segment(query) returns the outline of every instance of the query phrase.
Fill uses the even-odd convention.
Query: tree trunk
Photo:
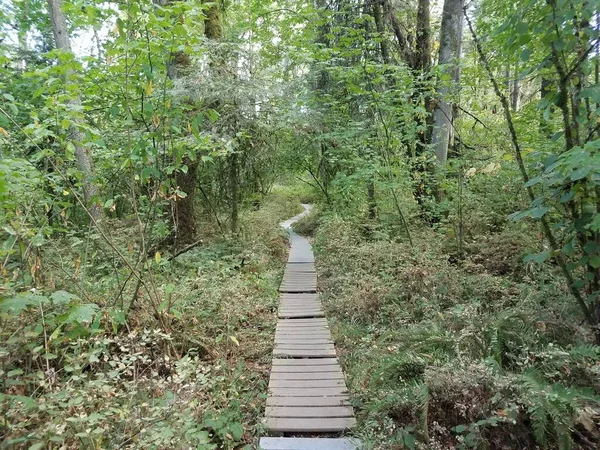
[[[187,171],[177,170],[175,181],[179,189],[187,195],[183,198],[178,198],[175,207],[175,243],[178,248],[195,242],[197,229],[196,206],[196,192],[198,181],[198,171],[199,163],[198,159],[193,160],[186,155],[182,159],[181,165],[187,166]],[[206,16],[204,22],[204,33],[207,39],[220,39],[222,35],[222,29],[220,12],[218,4],[212,1],[203,0],[203,4],[211,4],[205,12]],[[167,69],[168,75],[171,79],[177,79],[181,74],[191,63],[189,56],[182,52],[177,52],[171,56]]]
[[[463,6],[463,0],[445,0],[443,10],[440,38],[439,60],[438,64],[447,66],[447,71],[450,75],[453,86],[443,85],[438,90],[439,96],[434,114],[434,122],[432,138],[432,144],[435,150],[436,158],[439,165],[444,165],[447,159],[448,145],[452,134],[453,116],[452,107],[448,100],[458,86],[460,74],[458,63],[460,58],[463,24],[462,10]]]
[[[431,40],[430,17],[430,0],[419,0],[418,3],[416,40],[414,69],[424,72],[429,70],[431,63]]]
[[[368,218],[372,220],[377,219],[377,204],[375,196],[375,184],[372,176],[367,182],[368,204]]]
[[[230,222],[231,230],[232,234],[236,234],[238,230],[238,200],[239,195],[238,180],[238,157],[237,153],[232,153],[229,157],[229,180],[231,200],[230,209],[231,207],[231,218]]]
[[[384,64],[388,64],[390,59],[389,54],[388,44],[385,35],[385,30],[380,3],[376,2],[372,4],[372,14],[380,42],[380,49],[382,60]]]
[[[520,100],[519,81],[517,75],[518,71],[516,66],[513,75],[512,85],[511,92],[511,106],[513,112],[518,112],[520,105]]]
[[[68,131],[68,136],[74,145],[77,169],[82,173],[82,184],[85,203],[93,219],[97,221],[103,217],[103,211],[102,207],[98,202],[99,191],[94,181],[94,166],[92,157],[89,150],[83,144],[83,134],[80,130],[78,124],[78,120],[72,120],[71,124]],[[62,9],[62,0],[48,0],[49,11],[55,43],[56,48],[68,52],[72,53],[66,18]],[[82,110],[82,104],[79,95],[75,95],[69,102],[73,106],[73,110],[78,111]],[[64,76],[68,85],[71,71],[69,69]]]

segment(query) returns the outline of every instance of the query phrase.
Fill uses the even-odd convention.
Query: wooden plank
[[[329,328],[325,325],[316,325],[314,326],[300,326],[296,327],[290,326],[279,326],[276,328],[276,332],[280,332],[290,334],[290,333],[301,334],[326,333],[330,333]]]
[[[275,327],[278,329],[294,329],[317,328],[328,328],[328,324],[324,320],[324,318],[308,318],[306,319],[285,319],[281,320],[279,324]],[[305,320],[312,320],[312,322],[300,322]],[[290,320],[293,320],[293,322],[289,323]]]
[[[278,343],[278,341],[293,340],[297,340],[306,342],[317,341],[328,341],[329,343],[333,343],[330,334],[322,333],[318,335],[312,334],[291,334],[277,333],[275,336],[275,343]]]
[[[331,344],[312,344],[308,342],[303,342],[299,344],[279,343],[275,346],[282,349],[297,350],[333,350],[335,347]]]
[[[266,423],[266,428],[274,432],[296,432],[300,433],[317,432],[335,432],[348,430],[355,426],[356,422],[355,418],[274,418],[268,417]]]
[[[286,334],[302,335],[325,334],[330,335],[329,329],[325,327],[304,327],[296,329],[292,328],[277,328],[275,333]]]
[[[316,306],[308,305],[309,306],[289,307],[291,306],[280,307],[279,310],[280,313],[293,313],[310,311],[319,312],[323,312],[323,310],[320,306]]]
[[[286,270],[301,272],[316,272],[316,267],[314,263],[295,263],[291,262],[293,263],[288,263],[286,266]]]
[[[346,406],[335,406],[331,407],[267,407],[264,414],[269,417],[295,417],[316,418],[323,417],[321,418],[336,417],[352,417],[354,416],[352,407]]]
[[[345,380],[341,379],[317,380],[283,380],[271,379],[269,383],[269,388],[322,388],[341,387],[345,388]]]
[[[317,320],[309,319],[304,319],[306,320],[281,321],[277,325],[293,324],[295,325],[301,323],[310,323],[317,322],[326,324],[328,322],[324,319],[315,319]]]
[[[324,337],[327,338],[331,338],[331,334],[329,329],[323,327],[321,328],[304,330],[290,329],[276,329],[276,338],[279,334],[281,336],[285,335],[289,335],[301,337],[306,336],[313,336],[316,338],[320,338]]]
[[[305,312],[282,312],[278,313],[278,317],[281,318],[295,318],[318,317],[324,317],[324,315],[323,311],[309,311]]]
[[[270,376],[270,381],[277,380],[318,380],[333,379],[344,380],[344,376],[342,372],[338,370],[339,371],[323,372],[272,372]]]
[[[332,341],[331,334],[327,330],[323,331],[310,333],[299,333],[292,331],[280,331],[276,332],[275,336],[275,340],[293,338],[291,339],[322,340],[327,340]]]
[[[306,350],[280,349],[276,347],[273,353],[274,356],[280,357],[303,358],[330,358],[336,356],[335,350],[330,350],[326,349],[320,350]]]
[[[273,366],[305,366],[320,365],[318,366],[327,365],[331,365],[339,367],[339,363],[337,358],[320,359],[312,361],[309,359],[302,360],[281,358],[275,358],[271,361]]]
[[[349,397],[346,395],[336,395],[338,396],[316,397],[295,397],[273,396],[267,398],[266,402],[266,406],[289,406],[293,407],[314,406],[314,407],[321,406],[349,406]]]
[[[280,307],[279,310],[280,313],[291,313],[312,312],[323,312],[322,308],[318,306],[302,306],[300,307]]]
[[[318,373],[322,374],[329,373],[338,373],[340,369],[338,366],[330,365],[332,366],[324,365],[316,365],[312,366],[282,366],[272,367],[271,371],[271,375],[278,374],[311,373]]]
[[[295,294],[291,294],[284,293],[280,294],[280,300],[283,301],[289,300],[290,301],[318,301],[319,299],[319,295],[315,293]]]
[[[275,344],[285,345],[288,344],[333,344],[332,340],[327,338],[315,339],[310,339],[299,337],[288,336],[281,338],[275,338]]]
[[[286,285],[282,285],[279,289],[280,294],[281,293],[302,293],[317,292],[317,290],[316,286],[312,285],[296,285],[290,286]]]
[[[286,300],[283,301],[280,301],[279,306],[281,309],[282,307],[289,308],[314,307],[321,308],[323,304],[319,301],[317,301],[307,300],[299,302],[294,302]]]
[[[358,450],[360,447],[358,440],[349,438],[304,438],[282,437],[261,437],[259,444],[259,450]]]
[[[310,326],[327,326],[327,320],[323,318],[316,319],[306,319],[286,320],[282,320],[278,322],[277,327],[284,327],[289,326],[293,327]]]
[[[315,345],[299,344],[294,344],[282,343],[284,344],[277,343],[275,346],[275,352],[295,352],[299,351],[306,352],[320,352],[318,353],[327,352],[332,352],[335,356],[335,347],[330,344],[319,344]]]

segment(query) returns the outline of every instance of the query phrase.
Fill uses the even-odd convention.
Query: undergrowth
[[[527,266],[523,256],[536,250],[536,234],[520,225],[506,223],[501,230],[473,233],[466,243],[463,255],[459,257],[443,236],[445,228],[425,228],[413,233],[414,248],[403,239],[381,238],[352,217],[326,212],[320,218],[315,240],[320,283],[327,312],[331,316],[334,337],[359,416],[359,426],[356,432],[369,448],[386,449],[573,449],[595,449],[600,441],[600,376],[600,348],[594,345],[589,331],[582,327],[578,313],[554,266]]]
[[[303,210],[294,193],[277,188],[259,207],[243,211],[240,236],[224,237],[207,222],[201,236],[207,236],[202,244],[176,257],[157,253],[145,268],[145,280],[159,294],[160,304],[156,307],[136,286],[135,279],[127,284],[112,260],[104,260],[96,242],[68,234],[38,254],[38,273],[32,273],[37,289],[21,293],[6,274],[0,306],[1,368],[2,448],[171,449],[253,448],[261,429],[260,420],[266,391],[277,300],[277,290],[287,253],[287,243],[278,223]],[[126,244],[135,229],[128,220],[110,222],[112,239],[125,251],[135,251]]]

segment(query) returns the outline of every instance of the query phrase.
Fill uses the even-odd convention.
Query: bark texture
[[[69,127],[68,136],[75,148],[76,165],[78,169],[82,174],[82,184],[84,199],[87,207],[95,221],[102,219],[103,214],[102,206],[98,203],[98,196],[99,192],[94,180],[94,165],[90,150],[83,146],[83,134],[80,130],[76,121],[72,121],[72,125]],[[54,39],[56,48],[68,52],[72,53],[66,18],[65,14],[62,10],[62,0],[48,0],[48,4]],[[81,98],[77,95],[68,102],[79,112],[82,105]],[[70,71],[66,73],[66,82],[68,83]]]
[[[452,134],[453,112],[452,106],[449,100],[460,79],[460,73],[458,63],[460,58],[463,28],[463,8],[464,0],[445,0],[444,4],[440,36],[439,60],[438,64],[446,67],[452,81],[453,86],[443,83],[438,90],[439,96],[434,113],[434,122],[431,142],[434,148],[438,164],[443,165],[447,159],[449,141]]]

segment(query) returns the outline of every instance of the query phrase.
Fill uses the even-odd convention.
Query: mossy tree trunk
[[[103,216],[103,210],[98,201],[99,191],[97,186],[94,181],[95,174],[93,158],[88,148],[83,145],[84,136],[79,127],[79,119],[75,119],[71,118],[71,123],[68,130],[68,137],[75,149],[76,166],[83,176],[81,181],[83,190],[84,200],[90,214],[95,221],[100,220]],[[62,9],[62,0],[48,0],[48,5],[54,39],[56,48],[71,53],[72,52],[66,17]],[[70,99],[69,103],[74,111],[81,111],[82,107],[81,97],[77,94]],[[69,77],[72,71],[68,69],[65,74],[66,85],[70,84]]]

